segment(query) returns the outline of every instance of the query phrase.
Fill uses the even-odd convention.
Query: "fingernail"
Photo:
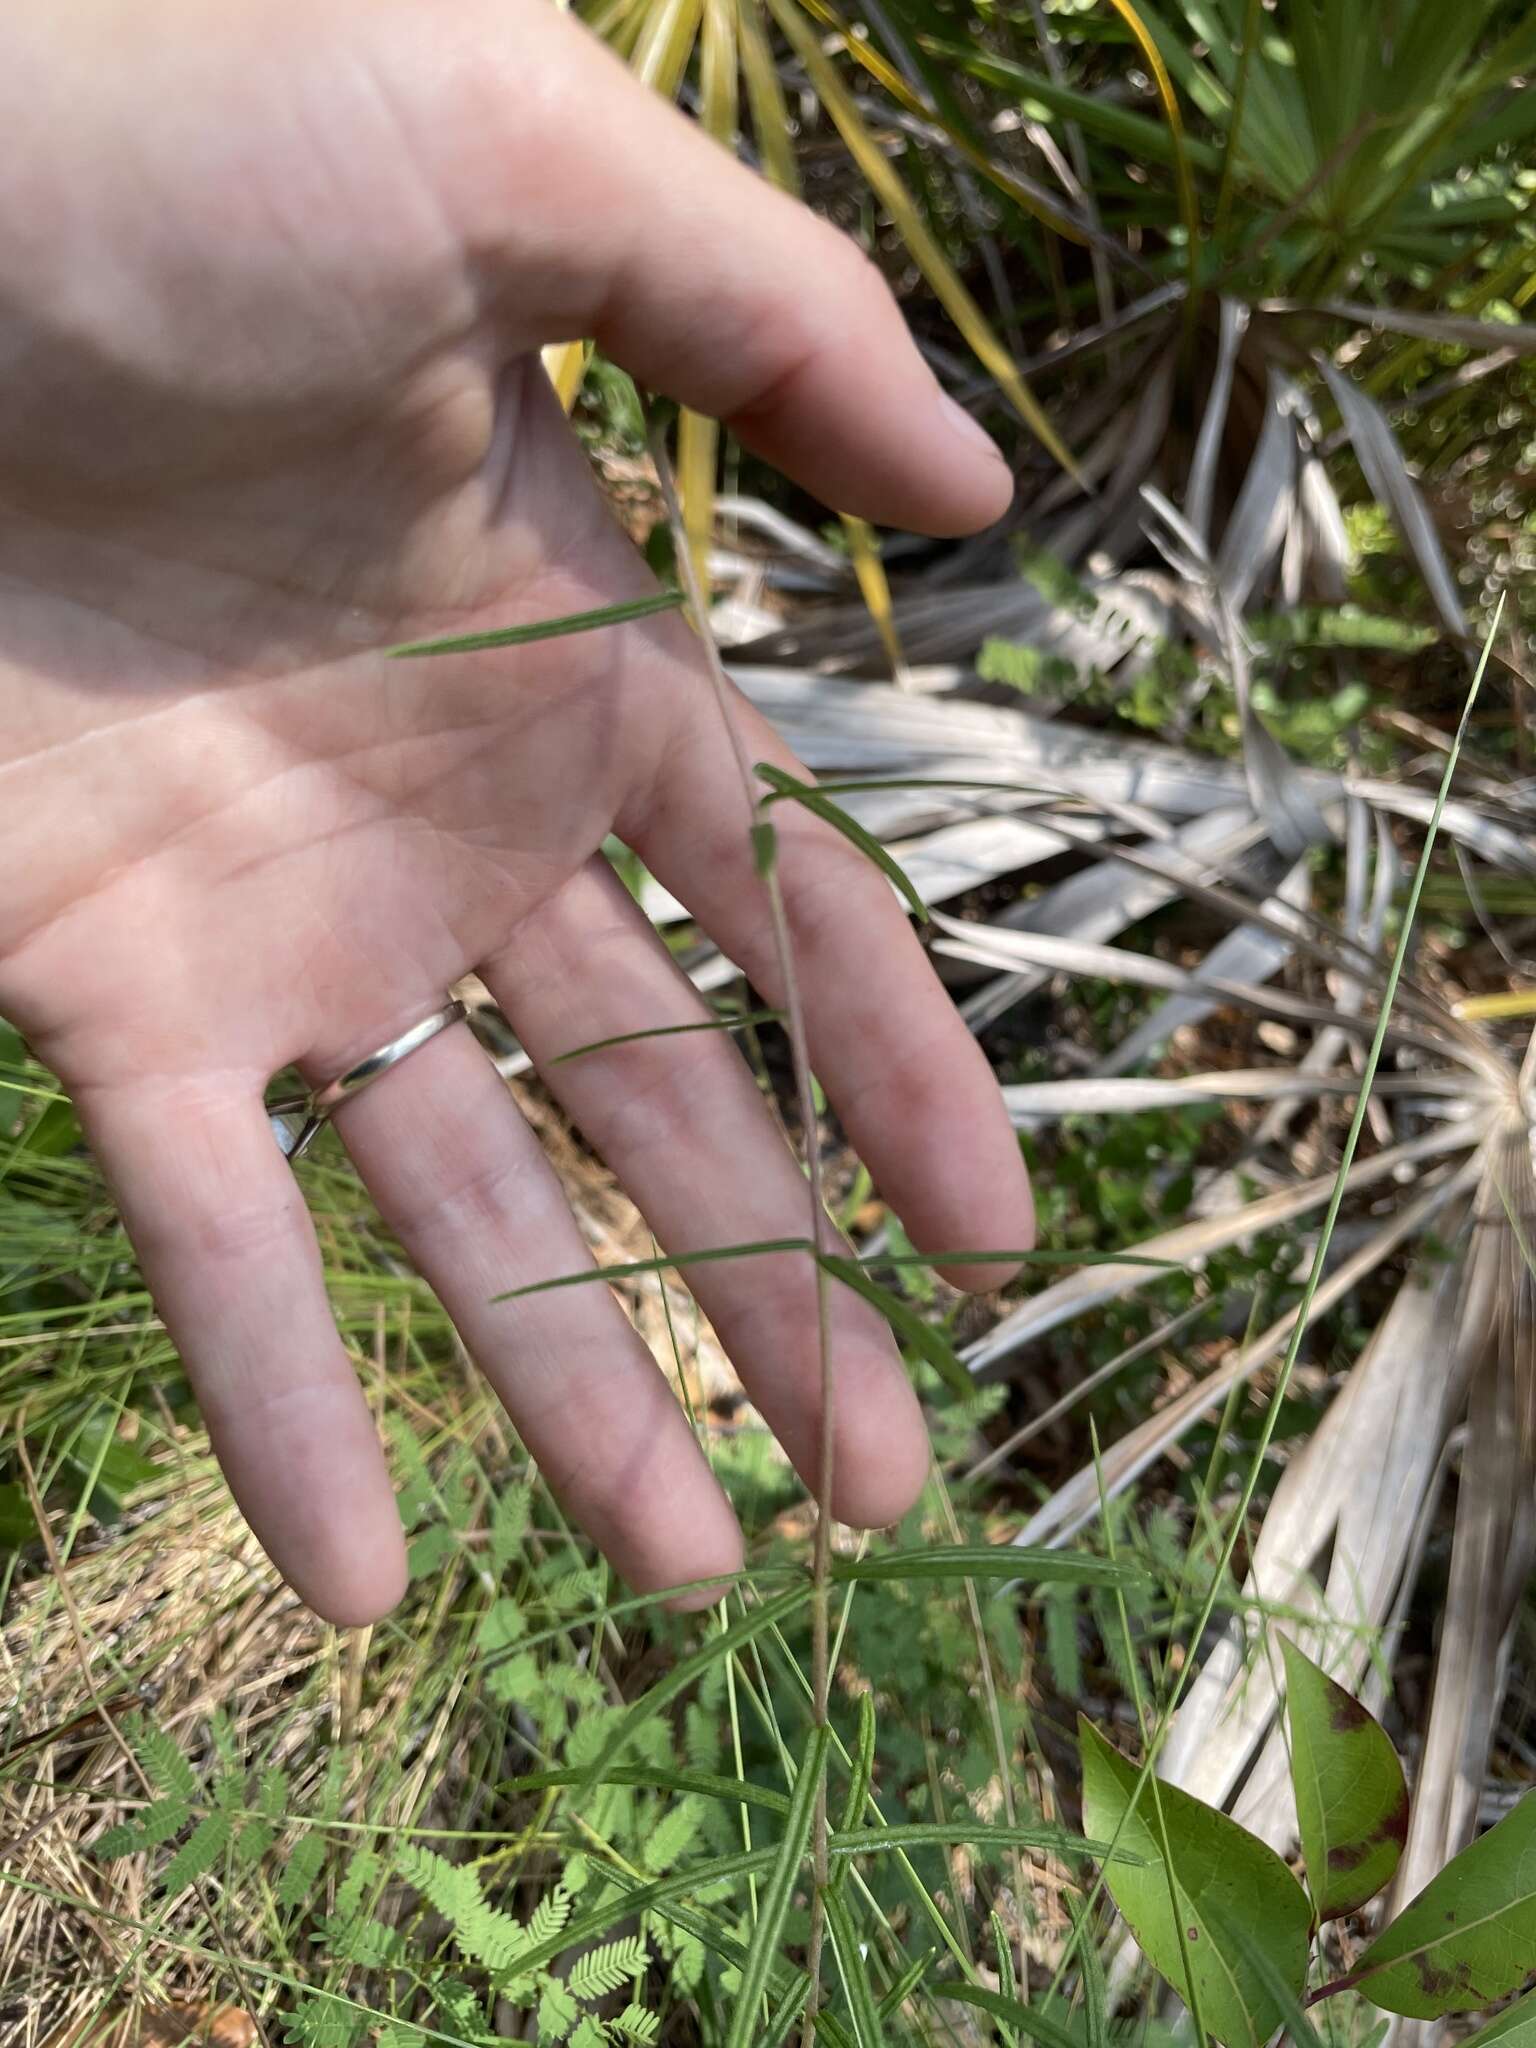
[[[940,410],[956,436],[961,439],[975,452],[984,453],[1001,466],[1007,467],[1006,457],[993,439],[971,414],[946,392],[940,392]]]

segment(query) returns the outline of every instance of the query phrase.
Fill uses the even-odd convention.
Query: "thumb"
[[[723,420],[741,441],[835,509],[938,535],[971,531],[1000,516],[1012,494],[1011,476],[995,444],[942,390],[923,362],[884,281],[851,241],[744,167],[635,77],[580,24],[542,0],[491,0],[481,33],[464,39],[485,143],[467,158],[452,133],[441,139],[454,153],[455,206],[468,209],[488,291],[518,348],[590,336],[643,385]]]

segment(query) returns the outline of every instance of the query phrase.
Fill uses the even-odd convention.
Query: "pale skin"
[[[712,414],[831,506],[941,535],[977,529],[1005,509],[1011,482],[994,448],[947,407],[877,276],[850,244],[731,161],[544,0],[226,0],[57,0],[0,24],[0,109],[10,160],[0,251],[0,1008],[70,1089],[243,1510],[282,1573],[321,1615],[358,1624],[387,1612],[405,1583],[400,1524],[370,1414],[334,1324],[304,1199],[263,1118],[263,1088],[288,1063],[321,1082],[433,1010],[462,973],[480,972],[557,1094],[671,1252],[806,1232],[806,1183],[735,1048],[714,1033],[658,1038],[551,1066],[570,1047],[707,1014],[597,853],[616,832],[775,1001],[780,982],[743,793],[696,641],[676,615],[527,648],[402,664],[380,651],[406,638],[483,630],[619,602],[654,586],[611,517],[537,364],[542,344],[589,335],[647,386]],[[555,1176],[484,1055],[460,1025],[340,1110],[335,1125],[382,1212],[449,1311],[560,1500],[634,1587],[656,1590],[736,1568],[741,1535],[681,1410],[612,1293],[599,1283],[496,1305],[495,1294],[590,1263]],[[780,860],[815,1067],[854,1144],[921,1247],[1015,1248],[1031,1239],[1028,1184],[994,1085],[883,878],[797,806],[779,806]],[[798,1470],[814,1482],[819,1402],[813,1279],[800,1255],[692,1268],[695,1294]],[[922,1417],[879,1317],[835,1289],[837,1515],[882,1526],[914,1502],[928,1466]],[[798,765],[752,711],[735,705],[750,756]],[[951,1275],[994,1287],[997,1266]]]

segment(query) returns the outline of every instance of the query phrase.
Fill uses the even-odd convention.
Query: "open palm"
[[[716,413],[825,497],[874,516],[957,531],[1001,509],[1006,473],[951,420],[876,280],[847,245],[733,166],[541,0],[469,0],[446,25],[423,0],[197,10],[166,0],[149,11],[77,5],[0,28],[0,105],[34,184],[32,213],[0,236],[0,1005],[71,1088],[245,1512],[286,1576],[335,1619],[372,1619],[401,1589],[400,1528],[367,1410],[329,1314],[313,1231],[261,1110],[269,1076],[293,1061],[320,1082],[424,1016],[474,967],[670,1252],[803,1232],[805,1184],[734,1048],[715,1035],[649,1039],[549,1067],[574,1045],[698,1018],[703,1008],[597,852],[617,832],[771,997],[778,977],[748,839],[749,809],[693,637],[675,615],[519,649],[398,663],[379,651],[406,637],[501,627],[645,594],[647,574],[609,518],[537,363],[542,342],[591,332],[645,381]],[[581,1266],[587,1250],[536,1143],[467,1031],[447,1031],[336,1116],[347,1149],[568,1507],[634,1584],[659,1587],[733,1568],[740,1538],[684,1420],[612,1295],[598,1286],[494,1305],[495,1293]],[[781,861],[817,1073],[919,1242],[1018,1245],[1029,1230],[1027,1187],[988,1073],[927,968],[885,883],[812,817],[781,818]],[[806,1260],[790,1254],[696,1267],[698,1296],[790,1456],[811,1473],[818,1420],[815,1284]],[[839,1513],[861,1523],[894,1519],[922,1484],[921,1419],[878,1318],[839,1292]],[[735,706],[751,755],[796,765],[744,704]],[[79,104],[79,44],[90,42],[94,96]]]

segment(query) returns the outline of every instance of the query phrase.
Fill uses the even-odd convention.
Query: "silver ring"
[[[465,1003],[453,998],[434,1013],[363,1058],[340,1075],[306,1095],[287,1098],[266,1106],[275,1139],[291,1162],[303,1155],[337,1106],[358,1093],[447,1028],[467,1017]]]

